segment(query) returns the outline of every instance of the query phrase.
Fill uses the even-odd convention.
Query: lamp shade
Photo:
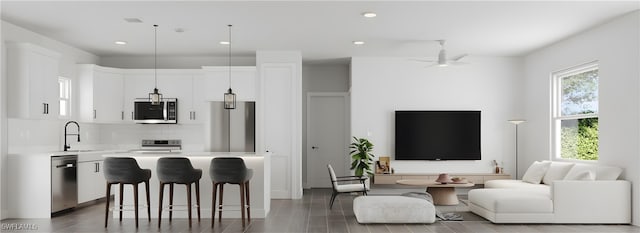
[[[227,109],[235,109],[236,107],[236,95],[233,93],[231,88],[229,88],[227,93],[224,94],[224,108]]]

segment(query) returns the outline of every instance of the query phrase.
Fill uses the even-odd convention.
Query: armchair
[[[333,192],[330,201],[330,209],[331,209],[335,199],[338,194],[344,193],[361,192],[365,195],[367,195],[367,188],[365,182],[369,177],[363,176],[361,177],[357,176],[336,176],[334,170],[330,164],[327,165],[328,168],[333,190]],[[352,183],[355,181],[359,181],[359,183]]]

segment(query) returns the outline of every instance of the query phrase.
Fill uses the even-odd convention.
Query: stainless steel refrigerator
[[[235,109],[224,109],[223,101],[214,101],[209,103],[209,121],[207,125],[209,133],[208,151],[216,152],[255,152],[255,102],[237,102]]]

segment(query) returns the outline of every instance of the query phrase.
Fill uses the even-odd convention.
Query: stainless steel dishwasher
[[[78,202],[77,195],[77,155],[66,155],[62,156],[55,156],[51,158],[51,211],[52,213],[67,209],[76,207]]]

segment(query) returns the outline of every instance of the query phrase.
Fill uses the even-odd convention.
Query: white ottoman
[[[403,196],[361,196],[354,199],[353,204],[353,210],[357,220],[360,223],[434,223],[436,219],[435,208],[433,204],[423,199]]]

